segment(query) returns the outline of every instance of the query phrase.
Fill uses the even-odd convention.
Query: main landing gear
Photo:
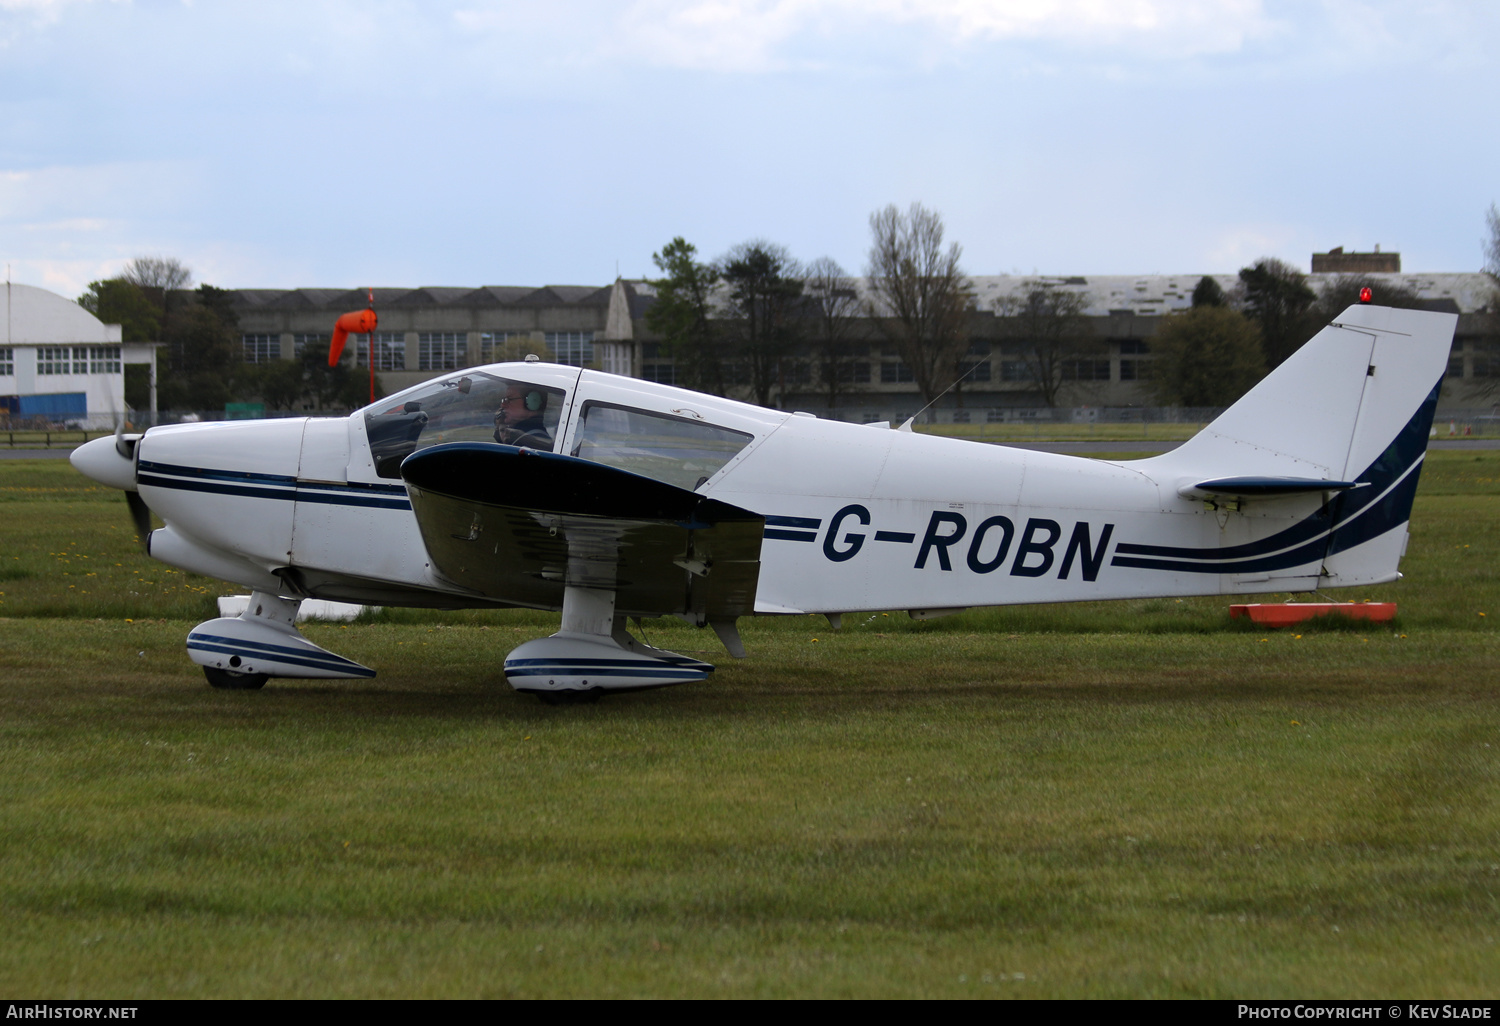
[[[615,616],[615,590],[567,585],[564,594],[562,630],[552,636],[527,642],[510,651],[503,668],[509,683],[519,692],[534,694],[546,704],[557,705],[596,701],[607,691],[641,690],[703,680],[715,668],[710,664],[644,644],[626,632],[624,616]]]
[[[236,690],[259,690],[270,677],[328,678],[371,678],[376,671],[330,652],[304,639],[295,628],[295,618],[301,601],[255,591],[241,616],[213,619],[196,626],[186,640],[189,657],[203,668],[211,687]]]

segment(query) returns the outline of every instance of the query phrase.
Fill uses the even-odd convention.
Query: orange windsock
[[[346,313],[338,318],[332,338],[329,353],[329,367],[337,366],[349,334],[354,333],[358,334],[374,332],[378,324],[375,310],[371,309]]]

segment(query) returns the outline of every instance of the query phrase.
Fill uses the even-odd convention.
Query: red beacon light
[[[1371,288],[1367,286],[1360,289],[1359,298],[1359,302],[1363,304],[1368,304],[1372,302],[1373,297],[1373,293]]]

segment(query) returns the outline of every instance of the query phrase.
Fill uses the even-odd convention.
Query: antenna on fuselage
[[[979,365],[979,361],[975,361],[968,371],[958,377],[948,386],[928,403],[896,428],[896,430],[910,432],[915,419],[925,413],[950,391],[976,371]]]

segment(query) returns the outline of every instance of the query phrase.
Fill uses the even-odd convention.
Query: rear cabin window
[[[476,372],[421,384],[369,409],[366,413],[367,435],[378,476],[399,479],[400,462],[414,451],[439,443],[466,441],[497,442],[552,451],[565,398],[565,391]]]
[[[754,435],[693,420],[590,401],[584,405],[572,455],[692,490],[702,485],[753,440]]]

